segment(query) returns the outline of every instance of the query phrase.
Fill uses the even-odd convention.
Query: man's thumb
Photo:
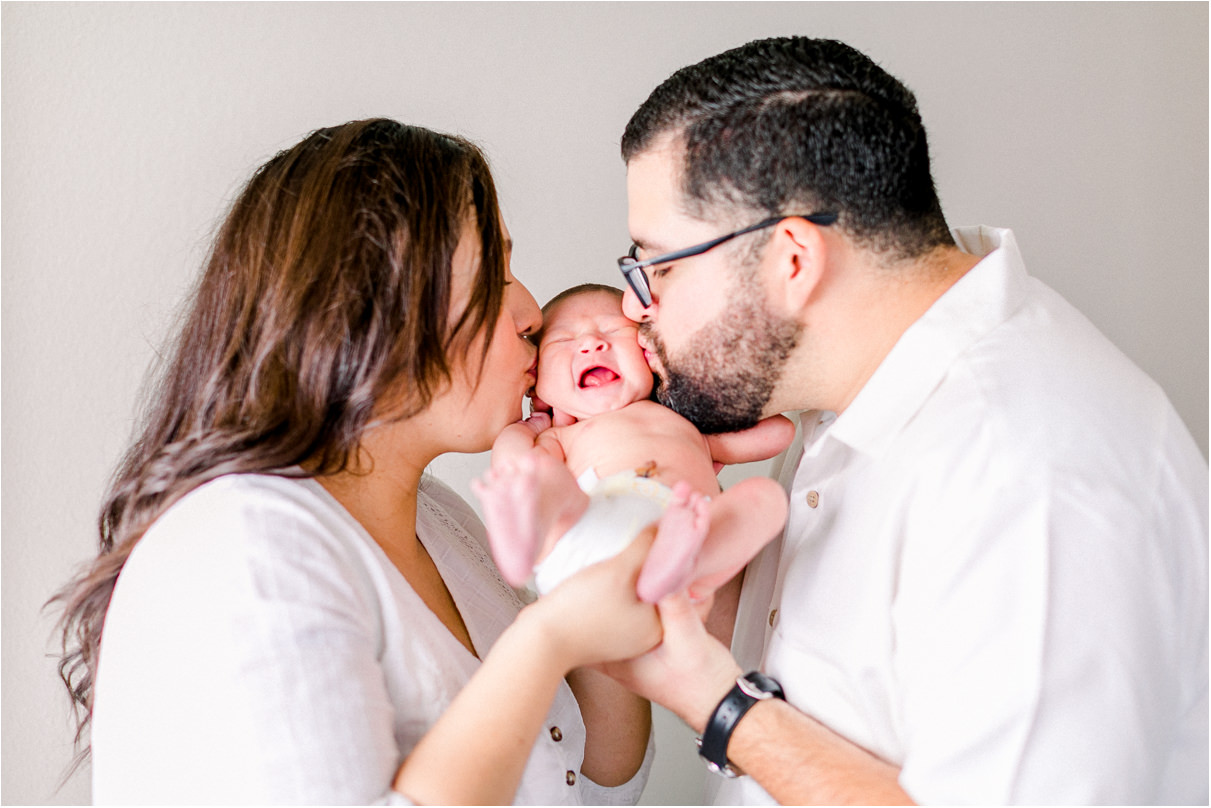
[[[686,589],[663,597],[656,605],[662,622],[666,629],[666,634],[681,628],[693,628],[695,623],[700,629],[702,622],[695,604],[690,598]]]

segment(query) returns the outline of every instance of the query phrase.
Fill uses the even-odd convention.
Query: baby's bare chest
[[[687,420],[656,404],[646,403],[599,415],[574,425],[561,437],[569,468],[577,477],[591,467],[601,479],[623,471],[632,471],[655,478],[670,486],[681,480],[689,481],[698,491],[717,485],[705,439]]]

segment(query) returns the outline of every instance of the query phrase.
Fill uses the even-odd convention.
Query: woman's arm
[[[567,665],[557,646],[542,629],[541,622],[524,613],[498,640],[480,668],[433,727],[423,737],[398,770],[393,787],[418,804],[487,804],[504,805],[512,802],[527,760]]]
[[[567,679],[580,707],[586,730],[586,741],[582,773],[600,786],[613,787],[629,782],[639,771],[645,757],[652,726],[650,702],[634,694],[602,672],[587,668],[571,671]]]
[[[609,660],[630,657],[652,648],[660,639],[660,625],[653,608],[641,603],[634,594],[637,575],[651,540],[642,537],[616,557],[585,569],[527,608],[495,644],[478,671],[404,761],[395,778],[394,788],[418,803],[459,804],[506,804],[512,801],[532,747],[561,681],[573,669]],[[597,780],[586,756],[586,775]]]

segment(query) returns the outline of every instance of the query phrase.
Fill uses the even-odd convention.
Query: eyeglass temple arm
[[[787,218],[802,218],[822,227],[835,223],[839,215],[835,213],[816,213],[799,215],[782,215],[769,218],[742,229],[692,247],[648,259],[627,264],[627,269],[642,269],[658,263],[666,263],[701,254],[729,240],[763,228],[772,226]]]

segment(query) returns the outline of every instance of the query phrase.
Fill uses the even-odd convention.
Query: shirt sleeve
[[[356,547],[338,540],[314,515],[286,497],[248,496],[221,480],[180,502],[155,525],[132,555],[120,579],[108,616],[98,679],[93,792],[99,802],[402,804],[407,800],[390,789],[401,757],[394,735],[394,710],[379,663],[381,619],[373,597],[372,569],[358,560]]]
[[[1191,609],[1206,609],[1205,593],[1175,591],[1173,567],[1200,564],[1198,536],[1207,532],[1195,500],[1165,482],[1166,474],[1143,472],[1134,486],[1113,486],[1113,476],[1062,467],[1063,460],[988,454],[976,442],[956,464],[952,476],[932,491],[918,491],[894,606],[896,675],[901,685],[904,755],[901,784],[918,802],[1092,804],[1149,802],[1186,697],[1179,626],[1200,624]],[[994,466],[996,485],[970,483],[988,480]]]

